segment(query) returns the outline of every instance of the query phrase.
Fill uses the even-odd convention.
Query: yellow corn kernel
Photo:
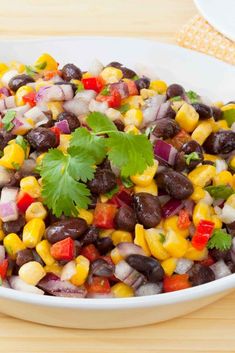
[[[167,85],[165,81],[159,80],[155,80],[150,82],[150,86],[149,88],[156,91],[159,94],[163,94],[165,93],[167,89]]]
[[[143,114],[141,110],[139,109],[131,108],[133,109],[130,109],[125,113],[124,120],[125,125],[133,125],[139,128],[142,123],[143,119]]]
[[[70,82],[78,86],[79,85],[82,83],[81,81],[76,79],[72,79],[71,81],[70,79]]]
[[[56,148],[58,149],[64,153],[66,153],[68,148],[69,148],[69,144],[71,139],[71,135],[67,134],[61,134],[60,137],[60,143],[58,147]]]
[[[85,283],[86,280],[89,272],[90,263],[88,259],[85,257],[81,255],[79,255],[76,259],[76,272],[72,277],[70,280],[74,285],[79,286]]]
[[[146,186],[150,185],[157,171],[158,166],[158,162],[155,160],[152,166],[148,166],[142,174],[140,174],[134,175],[130,177],[131,180],[135,185],[140,186],[146,187]]]
[[[57,262],[54,262],[54,263],[50,265],[46,265],[44,268],[44,269],[46,272],[47,273],[53,273],[58,276],[60,276],[63,268],[60,266],[59,265]]]
[[[215,229],[221,229],[222,227],[222,222],[220,218],[216,215],[212,215],[211,217],[211,221],[215,223],[214,224]]]
[[[170,257],[168,253],[164,248],[162,242],[162,238],[157,229],[151,228],[146,230],[145,231],[145,238],[150,251],[152,255],[153,256],[159,260],[164,260]]]
[[[135,135],[138,135],[142,133],[140,131],[135,125],[131,124],[133,125],[127,125],[124,129],[125,132],[127,133],[131,133]]]
[[[233,157],[232,157],[229,163],[229,166],[233,169],[235,170],[235,156]]]
[[[40,263],[35,261],[30,261],[21,266],[19,270],[19,276],[22,280],[28,284],[36,286],[40,280],[46,275],[46,272]]]
[[[192,183],[196,186],[199,186],[204,187],[213,179],[216,174],[216,169],[214,166],[210,165],[202,165],[195,168],[195,169],[188,174],[188,177]]]
[[[184,258],[195,261],[200,261],[206,259],[208,255],[208,251],[206,247],[202,250],[198,250],[195,248],[190,244],[184,255]]]
[[[3,151],[4,153],[3,157],[1,158],[0,159],[0,165],[8,169],[17,169],[22,166],[25,158],[25,153],[22,147],[19,145],[15,143],[14,143],[6,146]]]
[[[100,238],[111,237],[111,235],[114,231],[114,229],[103,229],[105,230],[101,230],[99,234],[99,236]]]
[[[41,240],[36,246],[36,250],[38,254],[42,259],[46,265],[51,266],[55,261],[55,260],[51,255],[50,251],[51,245],[47,240]]]
[[[58,66],[58,64],[54,58],[50,55],[47,53],[43,53],[36,61],[34,64],[34,67],[39,71],[47,70],[50,71],[57,70]]]
[[[164,271],[166,276],[170,276],[174,273],[177,263],[177,259],[175,258],[171,258],[164,260],[161,264],[161,265]]]
[[[3,244],[8,254],[9,255],[14,259],[18,251],[23,250],[27,247],[25,245],[16,233],[9,233],[3,240]]]
[[[20,182],[20,186],[21,190],[27,193],[32,197],[34,198],[38,198],[41,194],[41,188],[36,178],[32,176],[30,176],[23,178]]]
[[[134,242],[135,244],[140,246],[143,250],[145,252],[146,256],[151,256],[151,252],[150,251],[147,243],[145,237],[145,232],[144,227],[140,224],[136,224],[135,229],[135,235]]]
[[[79,208],[78,210],[79,214],[78,217],[84,219],[88,225],[91,225],[93,221],[93,219],[94,217],[92,212],[85,209],[83,209]]]
[[[172,230],[168,230],[165,241],[164,240],[163,246],[169,254],[173,257],[180,258],[178,257],[183,257],[188,247],[188,241],[183,237]]]
[[[4,63],[0,63],[0,78],[8,69],[9,71],[9,67]]]
[[[23,99],[23,95],[24,96],[29,93],[34,92],[34,89],[32,87],[28,86],[24,85],[26,86],[21,86],[16,92],[15,97],[15,101],[17,106],[21,106],[25,105],[25,103]]]
[[[193,212],[193,222],[196,227],[199,224],[200,220],[211,220],[211,217],[210,208],[207,204],[202,201],[201,201],[195,205]]]
[[[165,231],[167,232],[171,230],[175,231],[176,233],[184,238],[187,238],[189,234],[189,230],[187,229],[180,229],[178,226],[178,219],[179,217],[175,215],[176,216],[172,216],[165,219],[164,224],[163,226]]]
[[[52,102],[48,102],[47,105],[48,109],[51,111],[52,115],[52,119],[55,120],[56,120],[58,115],[64,111],[62,102],[56,101]]]
[[[143,89],[140,90],[140,94],[141,96],[144,100],[154,96],[157,94],[155,90],[143,88]]]
[[[226,204],[227,205],[228,205],[234,208],[235,208],[235,194],[233,194],[227,199]]]
[[[205,197],[206,193],[205,191],[202,187],[198,186],[194,186],[194,191],[192,195],[190,197],[193,201],[197,203],[199,201]]]
[[[226,120],[218,120],[220,121],[216,121],[214,124],[213,132],[217,132],[221,129],[225,129],[225,130],[229,129],[228,124]]]
[[[217,160],[222,158],[217,157],[219,156],[204,153],[203,156],[204,156],[204,160],[208,160],[215,163],[216,161]]]
[[[131,96],[127,98],[122,101],[123,104],[129,104],[131,109],[132,108],[138,109],[140,108],[144,105],[144,101],[142,97],[137,95],[135,96]]]
[[[27,222],[35,218],[38,218],[43,220],[45,219],[47,215],[47,211],[43,205],[42,202],[33,202],[27,209],[25,213],[25,217]]]
[[[230,109],[235,109],[235,104],[233,103],[229,103],[231,104],[227,104],[221,107],[221,110],[223,111],[232,110]]]
[[[203,121],[196,127],[194,131],[192,129],[193,132],[191,136],[193,140],[195,140],[201,145],[204,143],[207,138],[211,133],[213,129],[212,130],[212,125],[211,123],[207,121]]]
[[[158,188],[155,180],[152,180],[152,181],[149,185],[145,187],[141,186],[134,186],[134,192],[136,193],[145,192],[150,194],[154,196],[157,196],[158,194]]]
[[[127,285],[123,283],[117,283],[113,286],[112,286],[111,290],[115,298],[119,298],[132,297],[134,296],[134,290],[130,287]]]
[[[86,72],[82,74],[82,79],[89,78],[93,76],[91,73],[87,72]]]
[[[218,174],[214,176],[213,180],[213,184],[217,186],[218,185],[228,185],[233,186],[233,178],[232,174],[228,171],[226,170],[224,170],[218,173]]]
[[[176,115],[175,121],[180,125],[181,128],[188,132],[192,132],[196,127],[199,119],[199,115],[193,107],[187,103],[184,103],[179,110]]]
[[[123,260],[123,258],[120,254],[117,248],[115,248],[110,252],[110,256],[112,260],[115,265],[118,263]]]
[[[116,231],[114,231],[111,236],[113,243],[115,246],[122,242],[133,242],[132,234],[130,232],[118,230]]]
[[[23,233],[23,237],[22,237],[24,245],[29,248],[34,248],[41,240],[44,234],[45,230],[45,224],[43,220],[38,218],[35,218],[31,220],[24,226]]]
[[[104,80],[106,84],[113,83],[120,81],[123,76],[123,74],[121,70],[113,67],[108,67],[104,68],[100,74],[100,75]]]
[[[185,102],[184,100],[179,100],[181,101],[173,101],[171,104],[172,109],[177,113],[183,105]]]
[[[5,235],[2,229],[0,229],[0,241],[2,241],[4,239]]]
[[[212,106],[214,106],[220,108],[224,105],[224,102],[222,101],[217,101],[213,103]]]

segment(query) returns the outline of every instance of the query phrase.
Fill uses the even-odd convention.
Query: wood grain
[[[5,353],[73,353],[77,352],[84,353],[134,353],[138,352],[147,353],[155,352],[164,353],[193,353],[197,352],[206,353],[211,352],[216,353],[235,352],[235,293],[206,308],[185,317],[159,324],[139,328],[102,331],[63,329],[48,327],[22,321],[0,314],[0,352]],[[176,31],[197,12],[191,0],[67,0],[0,0],[0,38],[58,35],[102,35],[146,37],[169,42],[173,42]]]

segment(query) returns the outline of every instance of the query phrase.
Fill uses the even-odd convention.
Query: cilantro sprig
[[[188,164],[189,166],[191,161],[196,161],[200,160],[200,157],[198,153],[197,152],[193,152],[189,154],[186,154],[184,155],[187,166]]]
[[[223,251],[229,250],[231,248],[232,244],[232,236],[224,231],[225,230],[217,229],[213,232],[213,234],[209,241],[207,245],[208,249],[212,249],[214,248]]]
[[[8,110],[10,111],[7,111],[3,119],[2,118],[3,127],[7,132],[11,131],[14,126],[13,121],[15,119],[16,115],[16,111],[12,110]]]
[[[222,199],[223,200],[227,200],[229,196],[230,196],[235,193],[235,191],[230,187],[232,186],[224,185],[218,185],[216,186],[211,186],[205,187],[205,190],[208,191],[211,196],[216,200]]]

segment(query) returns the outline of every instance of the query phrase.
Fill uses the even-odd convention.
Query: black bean
[[[28,133],[26,137],[30,145],[37,151],[44,152],[51,148],[54,148],[58,146],[58,144],[55,133],[49,129],[48,129],[44,127],[38,127],[34,129],[33,129]]]
[[[138,193],[134,195],[134,207],[138,221],[146,228],[152,228],[156,226],[160,223],[161,219],[161,209],[160,202],[157,196],[154,196],[148,193]]]
[[[21,215],[19,215],[18,219],[14,221],[3,222],[2,227],[4,234],[6,235],[10,233],[20,233],[25,224],[25,218]]]
[[[79,240],[82,245],[83,246],[95,243],[99,236],[99,230],[98,228],[94,226],[90,226],[86,232],[79,238]]]
[[[204,149],[205,149],[206,153],[215,154],[225,154],[229,153],[235,149],[235,133],[231,130],[221,130],[217,132],[210,134],[210,135],[206,140],[203,145]]]
[[[137,222],[134,210],[130,207],[126,206],[123,206],[119,208],[115,216],[114,220],[115,228],[118,229],[131,232],[134,231],[135,227],[135,226]]]
[[[2,151],[7,145],[9,141],[15,138],[15,136],[8,132],[4,130],[1,130],[0,133],[0,150]]]
[[[185,153],[183,152],[178,152],[175,159],[174,168],[176,171],[180,172],[188,168],[187,167],[185,156]]]
[[[222,259],[226,261],[230,261],[231,259],[231,254],[230,250],[226,250],[224,251],[214,248],[215,249],[211,249],[210,252],[209,252],[212,257],[217,261]]]
[[[221,120],[222,118],[222,110],[219,108],[215,106],[213,106],[211,107],[212,111],[212,115],[213,115],[215,121]]]
[[[132,70],[126,67],[120,67],[121,72],[122,70],[123,76],[124,78],[131,79],[135,76],[136,76],[136,73]]]
[[[35,249],[33,249],[32,252],[33,252],[34,260],[35,261],[39,263],[40,263],[44,268],[45,264],[44,262]]]
[[[34,257],[33,253],[31,249],[23,249],[25,250],[21,250],[17,252],[16,257],[16,264],[20,267],[24,265],[26,263],[32,261],[34,261]]]
[[[189,277],[191,282],[193,286],[195,286],[210,282],[216,279],[213,271],[209,268],[211,267],[204,266],[200,264],[194,264],[190,271],[189,272]]]
[[[52,111],[50,110],[47,111],[43,113],[47,116],[48,120],[47,123],[40,125],[42,127],[49,128],[54,126],[54,122],[55,122],[52,117]]]
[[[168,99],[178,96],[182,96],[181,97],[185,95],[185,91],[183,87],[181,85],[177,84],[172,84],[169,86],[168,87],[166,92],[167,98]]]
[[[198,159],[191,159],[189,164],[187,164],[188,169],[192,170],[193,169],[199,164],[202,163],[203,159],[204,159],[202,147],[194,140],[192,140],[187,142],[181,147],[180,151],[182,151],[187,155],[192,154],[190,153],[196,152],[198,156]]]
[[[91,274],[97,276],[105,277],[109,277],[113,275],[114,271],[114,265],[104,260],[105,259],[100,258],[92,262],[91,267]]]
[[[101,238],[98,238],[96,242],[96,246],[101,255],[105,255],[114,248],[114,245],[111,238],[109,237],[105,237]]]
[[[148,89],[150,85],[150,79],[146,77],[141,77],[143,78],[140,78],[136,80],[135,79],[135,84],[139,92],[142,90],[140,89]]]
[[[21,74],[21,75],[14,76],[9,82],[8,85],[11,90],[15,92],[22,86],[27,85],[29,83],[35,82],[35,80],[30,76],[25,74]]]
[[[57,118],[58,121],[67,120],[71,133],[72,132],[77,128],[80,127],[80,122],[78,118],[75,114],[68,112],[63,112],[59,114]]]
[[[164,118],[156,121],[156,125],[152,133],[153,133],[153,135],[159,138],[161,137],[161,138],[165,139],[174,137],[174,136],[181,131],[180,127],[176,121],[172,119]]]
[[[202,165],[210,165],[214,166],[215,164],[215,163],[209,160],[203,160],[202,163]]]
[[[193,103],[192,105],[196,111],[199,115],[199,118],[202,120],[210,119],[212,117],[213,113],[211,107],[205,104],[201,103]]]
[[[110,170],[108,169],[102,169],[98,168],[95,173],[93,180],[92,180],[88,182],[88,186],[91,192],[95,194],[105,194],[105,193],[110,191],[117,185],[116,178],[115,174]]]
[[[89,209],[95,209],[97,203],[98,197],[97,195],[91,194],[90,197],[90,204],[88,206]]]
[[[124,131],[125,126],[123,122],[119,119],[118,119],[114,121],[114,123],[119,131]]]
[[[85,233],[88,227],[86,222],[84,219],[78,218],[71,218],[65,220],[59,221],[54,223],[46,229],[46,233],[45,234],[46,237],[50,243],[55,243],[64,239],[70,236],[73,240],[78,239],[81,235]]]
[[[69,81],[73,79],[80,80],[81,80],[82,76],[82,72],[81,71],[76,65],[69,63],[70,64],[66,64],[62,69],[62,76],[65,81]]]
[[[226,225],[226,226],[228,233],[232,235],[232,237],[235,237],[235,221],[231,223]]]
[[[193,186],[191,182],[187,177],[180,173],[172,170],[170,169],[164,169],[164,170],[157,174],[156,179],[158,186],[166,191],[173,198],[182,200],[183,199],[187,199],[193,192]]]
[[[235,263],[234,263],[231,261],[227,262],[226,264],[231,272],[234,273],[235,273]]]
[[[113,67],[118,68],[122,67],[122,64],[118,62],[114,61],[115,62],[112,62],[105,66],[108,67]]]
[[[126,262],[132,267],[136,270],[141,273],[151,282],[159,282],[163,280],[164,275],[164,271],[159,261],[150,257],[139,255],[130,255],[126,258]]]

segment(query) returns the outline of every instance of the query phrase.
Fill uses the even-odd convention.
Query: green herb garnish
[[[35,69],[34,67],[27,65],[26,67],[25,65],[25,70],[27,75],[32,76],[33,76],[38,73]]]
[[[77,84],[77,88],[75,94],[77,94],[79,92],[84,91],[84,86],[82,82],[80,82]]]
[[[46,68],[47,64],[46,60],[45,62],[40,63],[42,64],[35,65],[35,68],[39,70],[44,70]]]
[[[20,165],[18,163],[14,162],[11,163],[14,168],[14,169],[18,171],[20,169]]]
[[[109,96],[110,94],[110,89],[107,85],[102,91],[101,89],[100,95],[105,96]]]
[[[231,127],[234,122],[235,124],[235,109],[230,109],[223,112],[223,114],[222,119],[226,120],[228,124],[229,127]]]
[[[191,91],[186,92],[186,94],[191,103],[195,103],[198,102],[200,97],[199,96],[196,92],[189,90]]]
[[[125,187],[126,188],[130,188],[134,186],[134,185],[130,178],[128,177],[129,178],[122,177],[121,179],[122,183]]]
[[[165,242],[166,237],[163,233],[159,233],[160,237],[160,242],[163,243]]]
[[[2,120],[4,129],[8,132],[14,127],[14,124],[11,122],[15,119],[16,115],[16,111],[12,110],[11,110],[7,111],[7,112]]]
[[[182,99],[182,97],[180,96],[177,96],[170,98],[170,101],[174,101],[172,102],[177,101],[181,101]]]
[[[126,113],[130,108],[130,106],[127,102],[126,104],[122,105],[121,106],[118,110],[119,110],[121,114],[122,114]]]
[[[216,200],[220,199],[227,200],[229,196],[230,196],[235,193],[235,192],[230,186],[226,185],[220,185],[216,186],[209,186],[204,189]]]
[[[139,79],[140,77],[137,75],[136,75],[131,79],[135,81]]]
[[[200,157],[197,152],[193,152],[189,154],[186,154],[184,155],[186,162],[187,165],[189,165],[191,161],[196,161],[200,160]]]
[[[27,157],[28,142],[20,135],[18,135],[15,140],[16,143],[21,146],[25,153],[25,157]]]
[[[104,196],[105,196],[109,199],[111,199],[116,193],[117,195],[117,193],[119,190],[118,184],[117,186],[116,184],[115,188],[114,188],[110,191],[104,194]]]
[[[214,248],[223,251],[229,250],[231,248],[232,244],[232,236],[224,231],[220,229],[216,229],[213,233],[213,234],[209,241],[207,245],[208,249],[212,249]]]

